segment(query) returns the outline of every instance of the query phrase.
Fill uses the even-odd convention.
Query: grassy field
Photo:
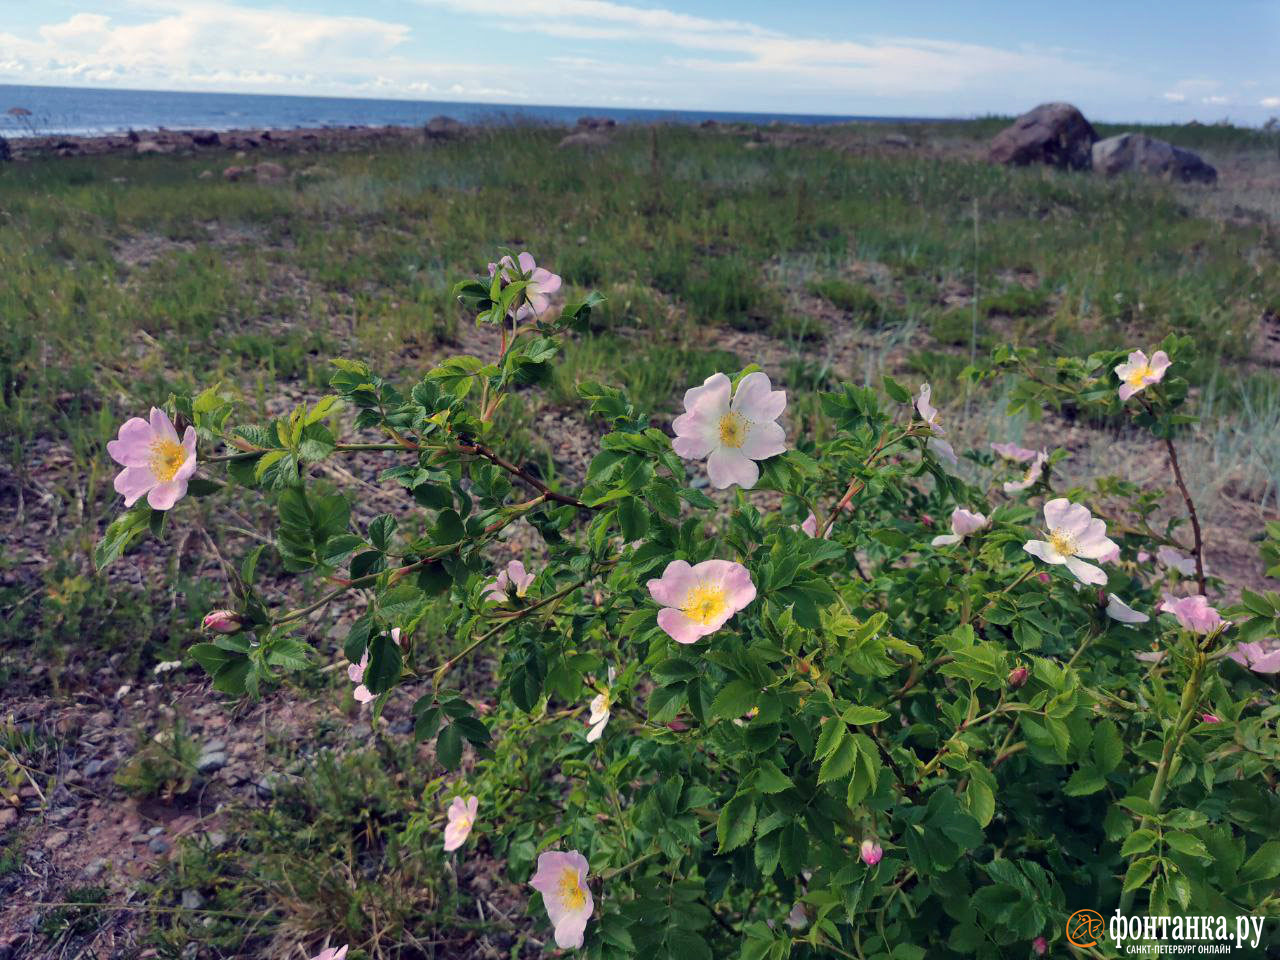
[[[330,356],[364,356],[385,376],[405,378],[451,352],[496,353],[448,297],[454,281],[481,271],[499,246],[530,250],[576,293],[598,288],[609,303],[568,347],[555,381],[502,411],[509,454],[550,474],[579,475],[592,450],[591,427],[576,411],[574,384],[583,377],[620,383],[665,426],[685,388],[713,372],[759,362],[791,392],[795,426],[823,430],[812,393],[845,379],[862,383],[884,372],[933,383],[958,436],[1067,445],[1080,476],[1106,469],[1147,480],[1149,464],[1127,459],[1125,435],[1113,425],[1005,423],[998,393],[965,393],[956,374],[1001,341],[1066,353],[1153,344],[1171,330],[1196,337],[1201,359],[1189,372],[1205,422],[1192,437],[1191,477],[1212,531],[1214,569],[1248,584],[1260,576],[1249,535],[1276,512],[1280,474],[1280,158],[1274,136],[1229,127],[1159,128],[1149,132],[1200,151],[1222,172],[1216,188],[991,167],[981,160],[983,143],[1004,120],[942,126],[621,131],[600,151],[557,150],[560,131],[515,128],[407,150],[274,157],[291,171],[285,183],[224,182],[225,155],[49,159],[0,167],[0,513],[6,535],[0,570],[0,786],[17,818],[0,820],[0,894],[26,885],[46,907],[19,906],[32,955],[139,943],[165,956],[278,955],[338,929],[373,957],[537,955],[497,860],[524,865],[535,838],[499,851],[467,881],[487,884],[502,935],[480,934],[474,903],[459,917],[458,879],[436,854],[423,853],[416,812],[439,787],[403,736],[404,709],[371,732],[329,669],[242,707],[213,702],[197,670],[154,676],[156,663],[181,658],[203,613],[225,593],[210,561],[203,506],[175,519],[166,553],[144,551],[103,578],[92,572],[91,544],[118,507],[104,446],[121,420],[178,391],[220,383],[242,401],[247,417],[326,392]],[[137,867],[93,868],[111,845],[68,840],[121,821]],[[258,504],[234,504],[235,525],[251,538]],[[340,660],[332,634],[313,628],[323,658]],[[208,754],[229,754],[223,767],[199,770]],[[107,909],[127,895],[147,909]],[[887,133],[904,133],[911,146],[886,145]]]

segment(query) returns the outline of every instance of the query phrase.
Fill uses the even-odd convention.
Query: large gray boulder
[[[1065,169],[1086,170],[1091,166],[1091,147],[1098,139],[1096,132],[1078,109],[1070,103],[1043,103],[1022,116],[995,137],[989,149],[988,158],[991,162],[1014,165],[1045,164]]]
[[[1098,172],[1110,176],[1125,172],[1138,172],[1184,182],[1214,183],[1217,178],[1217,170],[1194,152],[1139,133],[1125,133],[1096,142],[1092,148],[1092,167]]]

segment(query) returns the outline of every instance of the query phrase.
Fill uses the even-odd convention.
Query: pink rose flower
[[[1217,610],[1209,605],[1206,597],[1199,595],[1177,598],[1167,595],[1159,609],[1163,612],[1171,613],[1176,617],[1183,628],[1195,633],[1206,634],[1213,632],[1224,626],[1224,622]]]
[[[1185,555],[1178,550],[1168,545],[1161,545],[1156,552],[1156,559],[1160,564],[1185,576],[1193,576],[1196,568],[1194,557]]]
[[[1120,562],[1121,558],[1121,553],[1118,545],[1113,544],[1114,548],[1106,554],[1098,558],[1100,563],[1109,564],[1114,564]]]
[[[514,588],[517,597],[524,597],[535,578],[535,574],[527,573],[522,561],[513,560],[508,563],[506,568],[500,572],[496,580],[489,584],[484,594],[485,598],[501,603],[507,601],[510,590]]]
[[[586,924],[594,909],[592,894],[586,884],[589,867],[587,860],[577,851],[562,852],[544,852],[538,857],[537,869],[530,883],[541,895],[553,926],[556,945],[565,949],[582,948]]]
[[[1161,381],[1171,362],[1164,351],[1157,351],[1149,361],[1144,351],[1138,350],[1130,353],[1127,362],[1115,366],[1114,371],[1123,382],[1118,391],[1119,398],[1124,401],[1151,384]]]
[[[512,282],[527,278],[529,282],[524,291],[525,302],[516,310],[516,321],[522,321],[535,317],[546,311],[550,303],[550,296],[559,290],[562,284],[562,278],[541,267],[537,267],[533,256],[527,251],[519,254],[515,263],[510,256],[505,256],[497,263],[489,263],[489,273],[491,277],[501,268],[504,280]]]
[[[344,945],[339,948],[330,947],[323,950],[311,960],[344,960],[348,953],[349,945]]]
[[[1032,945],[1033,952],[1037,956],[1043,956],[1046,954],[1048,947],[1046,938],[1043,936],[1038,936],[1033,940]]]
[[[806,518],[800,525],[799,529],[807,535],[812,538],[817,536],[817,519],[814,513],[810,512]],[[823,539],[830,539],[834,530],[834,521],[828,526]]]
[[[926,382],[921,385],[919,394],[914,403],[919,416],[930,429],[933,434],[926,440],[926,448],[954,467],[958,465],[958,459],[950,443],[942,438],[946,436],[946,431],[942,426],[940,412],[931,404],[931,385]]]
[[[746,567],[736,562],[712,559],[691,567],[685,560],[676,560],[669,563],[660,579],[650,579],[647,585],[652,597],[662,606],[657,618],[658,625],[678,643],[689,644],[720,629],[733,615],[755,600],[756,588]]]
[[[676,435],[671,447],[683,459],[706,459],[710,484],[718,490],[736,484],[744,489],[753,488],[760,476],[756,462],[781,454],[786,450],[785,432],[777,420],[786,408],[786,392],[772,390],[769,376],[757,370],[743,378],[731,395],[732,383],[724,373],[716,373],[707,378],[702,386],[689,389],[684,398],[685,413],[674,419],[672,426]]]
[[[1280,641],[1272,640],[1265,643],[1259,641],[1237,644],[1235,648],[1228,653],[1228,657],[1237,663],[1259,674],[1271,674],[1280,673]]]
[[[1033,459],[1020,480],[1003,482],[1002,488],[1006,494],[1023,491],[1031,487],[1041,479],[1048,459],[1047,452],[1042,450],[1034,454]]]
[[[616,678],[616,670],[611,665],[608,669],[608,685],[603,692],[596,695],[590,703],[588,720],[589,730],[586,738],[588,742],[595,742],[599,740],[611,715],[611,698],[612,686]]]
[[[952,533],[938,536],[931,541],[934,547],[959,543],[964,538],[988,526],[990,522],[985,515],[957,507],[953,512],[951,518],[951,525]]]
[[[1022,447],[1014,443],[993,443],[989,445],[995,452],[1005,459],[1017,462],[1027,462],[1032,460],[1037,456],[1037,451]]]
[[[196,430],[188,425],[180,441],[172,423],[163,410],[152,407],[149,421],[136,417],[128,420],[119,428],[118,439],[108,442],[107,450],[112,459],[125,468],[114,479],[114,489],[124,497],[126,507],[130,507],[145,493],[149,505],[155,510],[168,510],[186,494],[189,480],[196,470]]]
[[[202,620],[202,629],[219,633],[230,634],[238,632],[243,626],[243,620],[236,611],[224,609],[210,611]]]
[[[860,859],[869,867],[873,867],[879,863],[883,856],[883,851],[881,846],[872,838],[866,838],[860,843],[859,853]]]
[[[449,852],[456,850],[465,843],[475,823],[478,811],[478,798],[473,795],[464,800],[460,797],[455,797],[447,811],[447,822],[444,832],[444,851]]]
[[[1116,545],[1106,537],[1105,522],[1093,517],[1086,507],[1071,503],[1064,498],[1056,498],[1045,503],[1044,510],[1048,539],[1043,541],[1033,540],[1024,544],[1024,550],[1047,563],[1055,565],[1065,564],[1068,570],[1083,584],[1106,585],[1107,575],[1098,566],[1085,562],[1086,559],[1097,559],[1109,553]]]
[[[798,902],[794,904],[785,921],[788,927],[794,930],[799,930],[804,928],[808,923],[808,916],[802,903]]]
[[[1138,563],[1143,564],[1149,562],[1151,558],[1151,554],[1145,550],[1139,550],[1136,558]]]
[[[1201,719],[1203,723],[1210,724],[1216,724],[1221,722],[1220,718],[1214,714],[1206,712],[1202,714]]]

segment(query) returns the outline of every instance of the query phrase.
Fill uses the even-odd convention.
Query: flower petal
[[[719,490],[736,484],[744,489],[751,489],[759,479],[759,469],[754,461],[737,449],[720,447],[711,452],[707,460],[708,476],[712,486]]]
[[[686,411],[701,409],[715,420],[730,409],[731,382],[725,374],[717,372],[708,377],[701,386],[690,388],[686,391],[683,402]]]
[[[1079,558],[1072,556],[1065,559],[1067,568],[1077,579],[1083,583],[1101,586],[1107,583],[1107,575],[1102,569]]]
[[[124,496],[126,508],[132,506],[138,499],[155,485],[156,481],[149,467],[135,466],[129,466],[116,475],[113,485],[116,492]]]
[[[147,502],[155,510],[167,510],[173,507],[187,492],[187,483],[185,479],[176,479],[167,483],[159,484],[151,488],[147,495]]]
[[[776,420],[785,411],[786,399],[785,391],[772,391],[770,379],[764,372],[757,371],[749,374],[740,381],[732,401],[732,409],[750,421],[759,423]]]
[[[657,623],[675,642],[686,645],[696,643],[701,637],[713,632],[719,627],[708,628],[686,616],[681,610],[669,607],[660,610],[657,617]]]
[[[1066,558],[1057,551],[1049,542],[1033,540],[1024,543],[1024,551],[1052,565],[1059,565],[1064,563]]]
[[[122,424],[118,431],[118,439],[107,442],[107,452],[115,461],[123,466],[141,467],[149,464],[151,456],[151,447],[154,437],[150,426],[146,420],[135,416]]]
[[[784,428],[773,420],[765,422],[752,422],[749,426],[743,443],[740,449],[743,454],[753,460],[764,460],[787,451]]]
[[[660,579],[650,579],[647,584],[651,596],[663,606],[678,608],[683,604],[689,591],[698,581],[693,569],[686,561],[677,559],[669,563]]]

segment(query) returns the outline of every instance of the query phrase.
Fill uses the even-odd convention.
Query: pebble
[[[165,828],[162,826],[157,826],[147,830],[147,836],[152,837],[159,836],[165,832]]]
[[[164,854],[168,852],[170,848],[169,842],[158,836],[151,839],[148,845],[150,851],[156,854]]]
[[[146,833],[140,833],[134,835],[131,839],[131,844],[146,844],[150,839]]]
[[[188,889],[183,891],[181,898],[181,905],[184,910],[195,910],[200,908],[204,902],[200,893],[194,889]]]
[[[196,766],[197,771],[201,773],[211,773],[219,770],[227,764],[227,757],[226,753],[219,751],[207,752],[202,754],[197,761]]]
[[[214,850],[219,850],[226,846],[228,838],[224,832],[220,831],[210,831],[205,835],[210,846]]]
[[[52,833],[45,839],[44,844],[48,849],[56,849],[66,844],[69,839],[69,834],[65,831],[58,830]]]
[[[114,765],[113,761],[109,759],[94,759],[85,764],[83,772],[86,777],[94,777],[110,771]]]
[[[93,861],[85,868],[84,873],[85,878],[91,880],[98,878],[104,871],[109,862],[104,858],[98,858]]]
[[[17,823],[18,815],[17,811],[13,807],[5,806],[0,808],[0,830]]]

